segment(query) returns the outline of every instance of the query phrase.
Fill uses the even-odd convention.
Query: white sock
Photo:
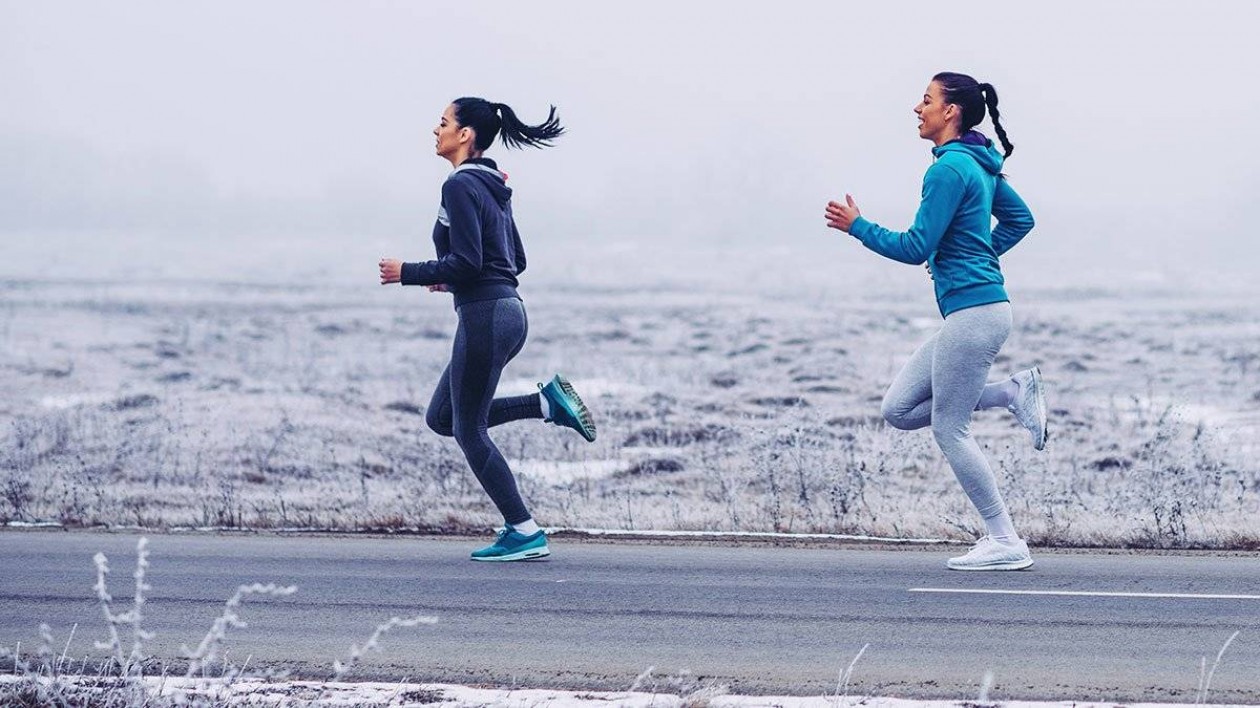
[[[547,398],[541,392],[538,394],[540,401],[540,407],[544,420],[547,420],[551,418],[551,407]]]
[[[988,535],[996,541],[1009,544],[1019,540],[1009,513],[1003,512],[1003,513],[990,519],[984,519]]]
[[[1004,408],[1010,406],[1017,398],[1019,391],[1019,384],[1011,378],[1003,381],[987,384],[982,393],[975,410],[982,410],[992,408]]]
[[[527,536],[532,535],[541,529],[532,518],[516,524],[512,524],[513,529],[518,533]]]

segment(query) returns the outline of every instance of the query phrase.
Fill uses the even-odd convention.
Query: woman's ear
[[[465,126],[460,129],[458,139],[461,144],[467,143],[473,141],[473,130],[469,127]]]

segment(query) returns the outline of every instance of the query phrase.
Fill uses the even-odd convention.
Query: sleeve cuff
[[[849,233],[860,241],[865,242],[865,237],[873,223],[861,216],[858,216],[851,225]]]
[[[401,267],[400,276],[400,285],[420,285],[419,278],[421,263],[403,263]]]

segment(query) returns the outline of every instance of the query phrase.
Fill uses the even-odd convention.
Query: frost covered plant
[[[833,705],[838,705],[841,697],[847,696],[848,688],[854,669],[857,663],[869,647],[870,643],[866,643],[857,653],[847,667],[841,671],[838,677],[837,686],[833,699]]]
[[[13,663],[13,671],[15,674],[20,673],[30,673],[30,664],[21,658],[20,651],[22,646],[18,642],[16,648],[12,649],[8,647],[0,647],[0,659],[10,659]]]
[[[629,691],[634,692],[642,690],[647,682],[653,678],[653,671],[655,670],[655,666],[650,666],[637,676],[630,686]]]
[[[1235,639],[1240,633],[1240,631],[1234,631],[1224,643],[1218,653],[1214,662],[1209,670],[1207,666],[1207,656],[1202,657],[1200,669],[1200,676],[1196,700],[1196,704],[1202,705],[1206,703],[1211,687],[1212,680],[1217,669],[1225,652]]]
[[[40,624],[39,662],[23,658],[20,644],[15,648],[0,647],[0,659],[12,660],[14,673],[21,677],[19,681],[0,684],[0,704],[71,706],[166,706],[185,705],[212,706],[226,705],[222,692],[231,688],[236,678],[244,674],[244,667],[225,669],[221,678],[199,683],[194,692],[167,697],[165,673],[160,684],[143,681],[144,643],[155,636],[142,628],[146,594],[151,588],[145,579],[149,564],[146,537],[138,540],[134,603],[128,611],[116,614],[108,588],[109,560],[102,552],[93,556],[98,578],[94,587],[108,630],[108,641],[96,643],[97,648],[109,652],[109,657],[94,677],[84,675],[81,667],[78,674],[71,675],[61,672],[78,624],[72,628],[64,649],[57,655],[51,628],[46,624]],[[249,596],[285,597],[296,592],[297,587],[255,583],[241,585],[226,602],[223,610],[195,650],[182,647],[189,662],[185,679],[204,678],[208,666],[226,653],[223,648],[228,630],[247,626],[237,613],[242,603]],[[436,617],[416,616],[407,618],[394,617],[377,627],[363,645],[351,645],[347,662],[334,661],[335,678],[339,679],[352,669],[369,650],[379,650],[382,636],[395,628],[437,623]],[[124,647],[126,632],[131,634],[131,647],[128,652]],[[109,678],[116,663],[121,679]],[[265,678],[284,677],[264,671]]]
[[[238,616],[237,611],[246,596],[257,595],[281,597],[290,595],[296,592],[296,586],[280,586],[273,583],[263,584],[256,583],[247,585],[240,585],[235,593],[226,601],[223,613],[216,619],[196,650],[190,650],[185,646],[183,650],[189,661],[186,673],[187,679],[196,676],[198,672],[204,672],[206,666],[216,659],[230,628],[243,628],[248,625]]]
[[[98,580],[94,587],[108,630],[108,641],[95,643],[98,649],[110,652],[112,663],[116,663],[123,677],[140,677],[145,658],[144,642],[153,638],[154,634],[142,628],[147,591],[152,587],[145,581],[149,563],[148,539],[142,536],[137,543],[137,563],[134,575],[135,587],[132,609],[116,614],[113,609],[113,598],[109,592],[107,580],[110,571],[108,557],[99,551],[94,557]],[[236,612],[247,595],[288,596],[296,591],[296,586],[280,586],[273,583],[240,585],[225,605],[224,612],[216,619],[196,650],[183,649],[190,662],[186,676],[193,677],[218,657],[228,630],[247,626]],[[132,648],[125,652],[123,646],[123,632],[130,630]]]
[[[365,643],[361,646],[351,644],[350,653],[346,663],[336,659],[333,666],[334,670],[333,679],[339,681],[348,673],[369,650],[380,650],[379,643],[380,638],[386,633],[397,627],[412,627],[422,625],[431,625],[437,623],[437,618],[430,616],[416,616],[408,618],[393,617],[377,627]]]
[[[658,680],[654,674],[655,666],[650,666],[636,677],[628,690],[632,692],[646,691],[655,696],[660,688],[659,684],[663,682],[665,690],[679,696],[679,708],[703,708],[711,705],[714,699],[729,692],[728,686],[709,680],[704,682],[685,669],[676,674],[663,676]]]
[[[97,573],[97,582],[94,588],[109,630],[109,641],[95,643],[98,649],[109,651],[123,676],[138,675],[145,656],[143,652],[143,643],[154,636],[142,628],[145,591],[152,589],[144,580],[149,565],[147,545],[149,540],[142,536],[137,543],[137,565],[134,573],[135,587],[132,610],[116,614],[112,610],[112,598],[107,589],[107,576],[109,572],[108,559],[103,553],[98,552],[94,557]],[[124,654],[119,630],[120,626],[130,626],[132,645],[130,652]]]
[[[39,629],[40,644],[36,652],[37,661],[23,659],[20,642],[15,649],[0,646],[0,659],[11,659],[14,679],[0,683],[0,705],[49,706],[141,705],[147,698],[143,687],[129,678],[119,681],[104,679],[113,682],[109,687],[111,699],[108,703],[93,702],[92,696],[101,692],[99,688],[83,688],[85,662],[74,675],[62,670],[73,667],[73,660],[67,662],[67,655],[78,625],[74,624],[61,654],[56,653],[51,626],[41,622]],[[102,676],[98,673],[95,679],[98,686],[102,684]]]

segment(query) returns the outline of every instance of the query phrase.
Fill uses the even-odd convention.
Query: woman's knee
[[[910,430],[915,429],[907,414],[913,409],[907,409],[889,397],[885,397],[881,405],[881,415],[888,424],[900,430]]]
[[[439,435],[446,437],[452,437],[454,432],[451,412],[444,407],[432,406],[426,412],[426,423],[431,430]]]

